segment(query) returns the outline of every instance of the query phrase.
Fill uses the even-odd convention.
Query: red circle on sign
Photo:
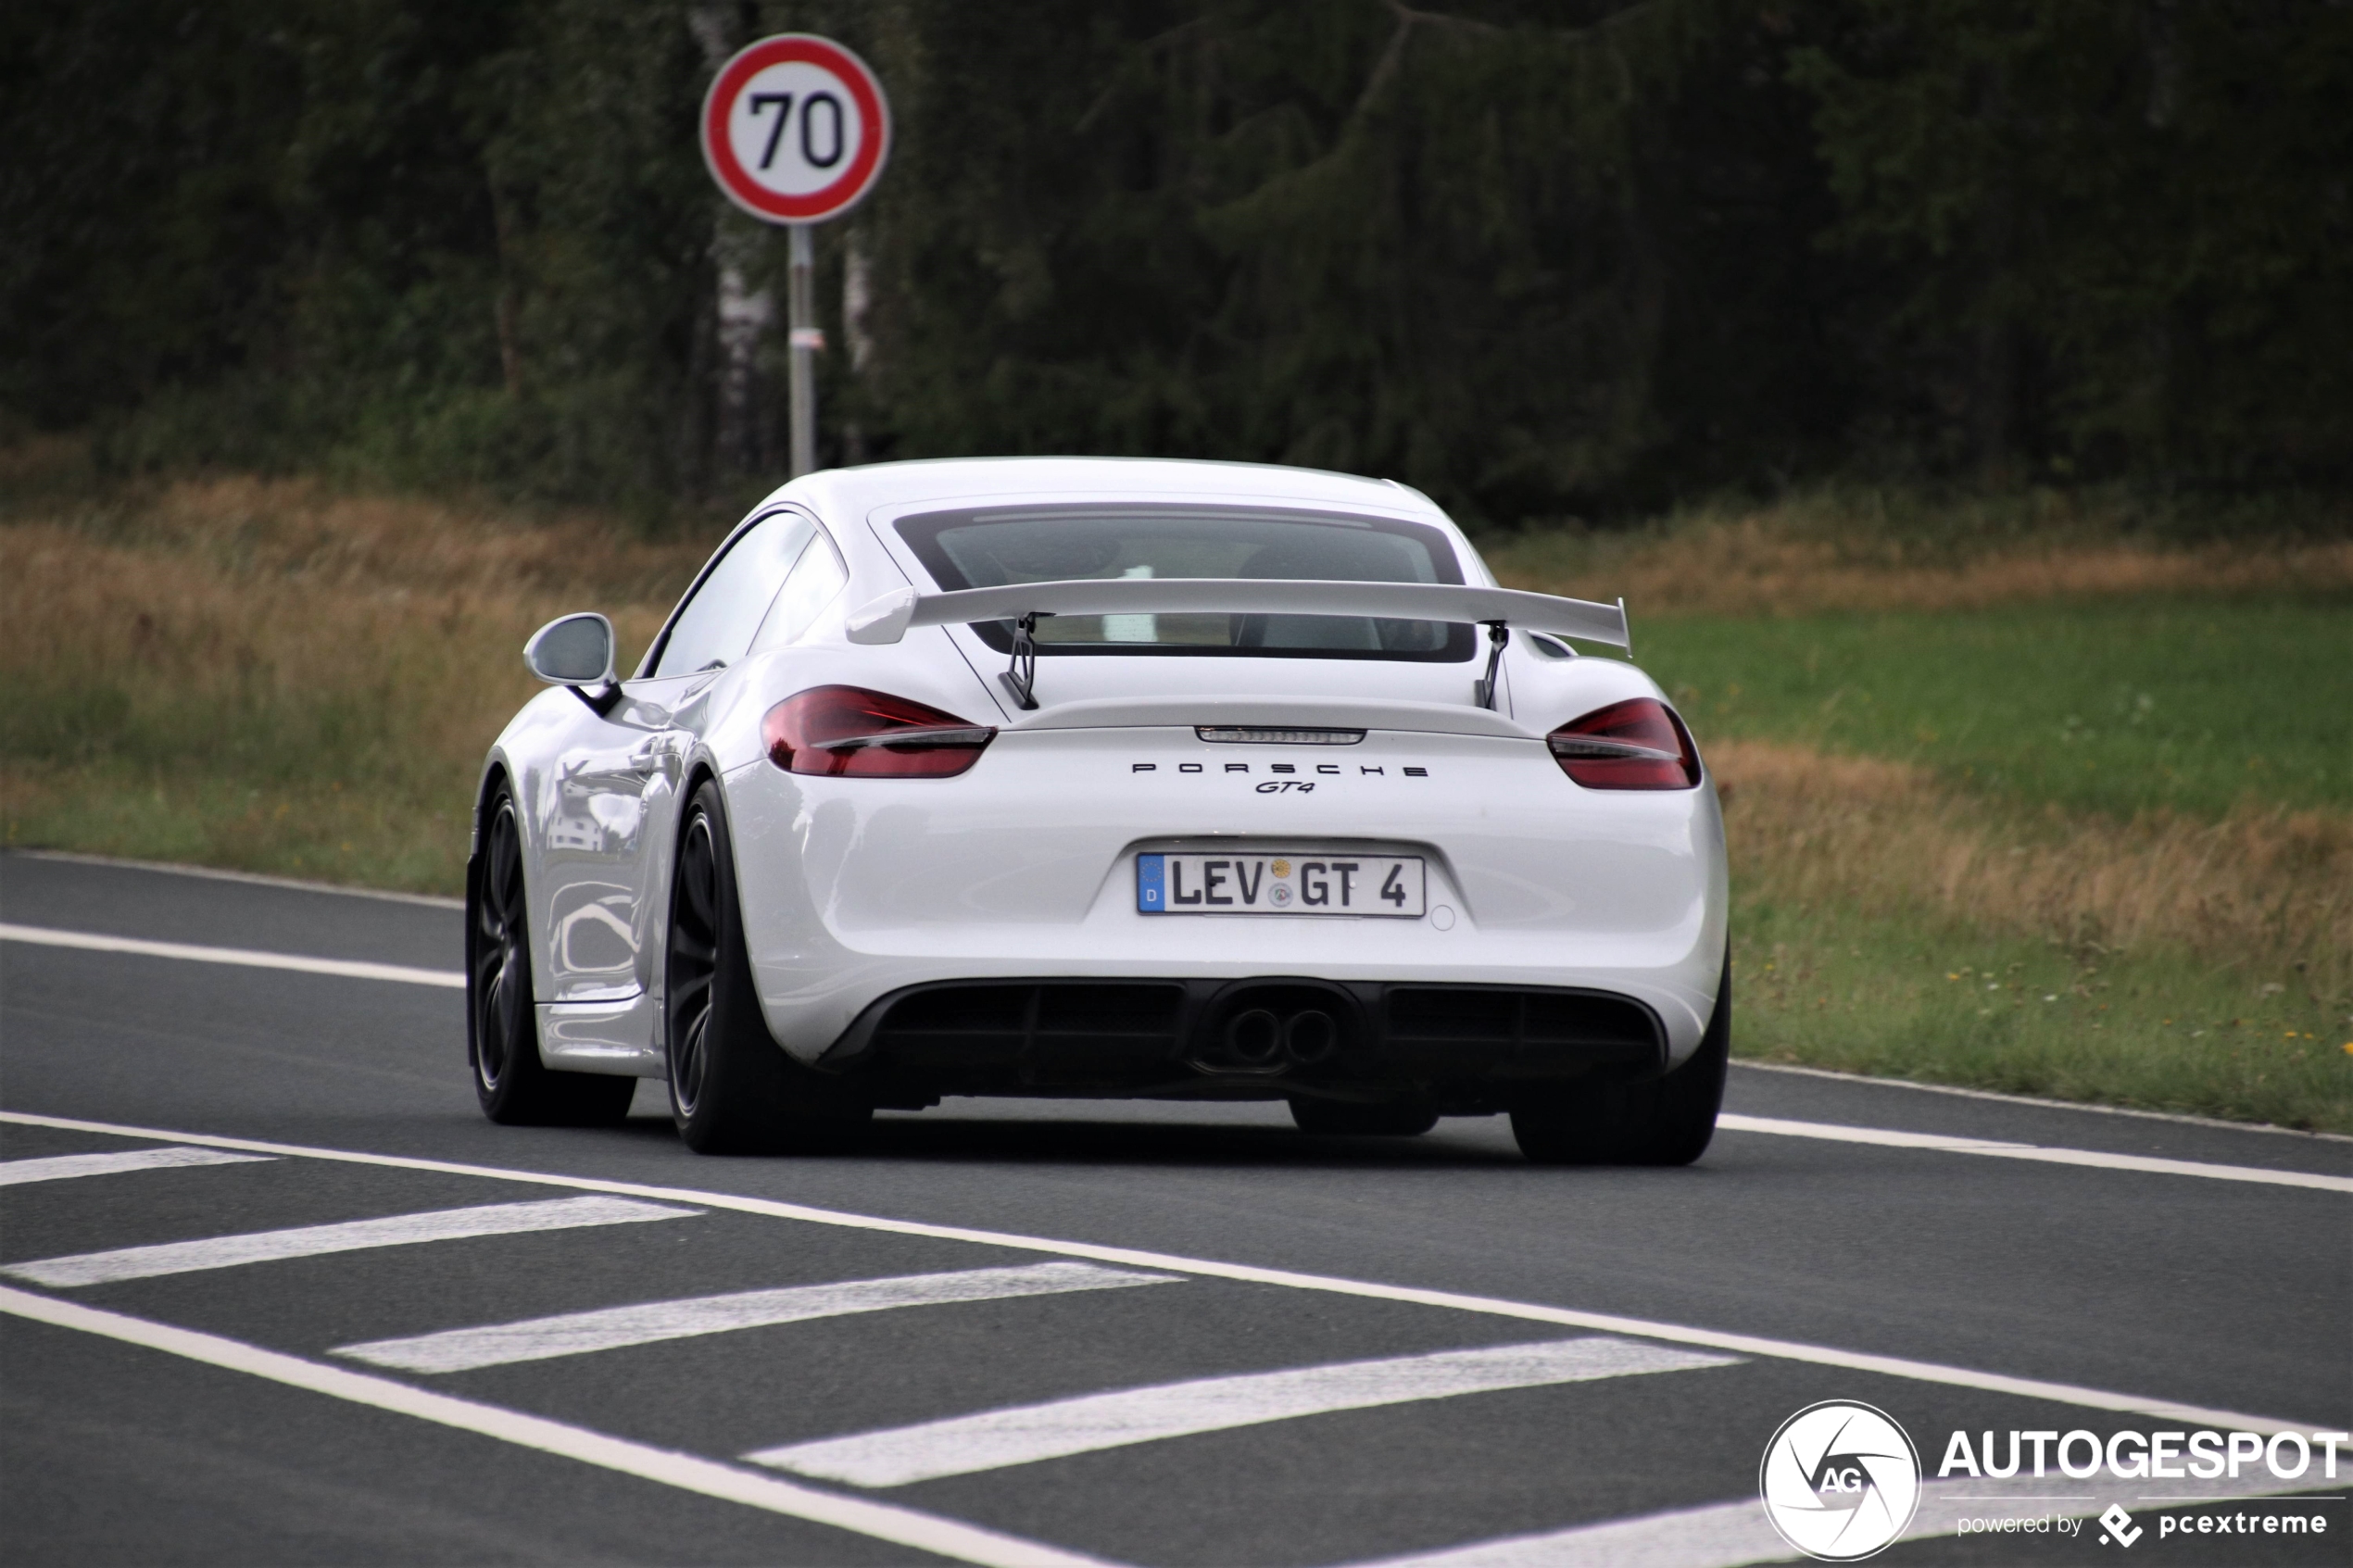
[[[701,146],[709,168],[727,197],[750,214],[771,221],[796,224],[824,221],[853,207],[872,187],[887,155],[891,126],[878,80],[858,56],[832,41],[810,34],[786,34],[766,38],[743,48],[724,66],[707,94],[700,122]],[[837,77],[852,96],[863,127],[859,150],[840,177],[818,190],[799,196],[779,194],[758,183],[736,157],[727,131],[734,105],[752,77],[774,65],[794,62],[813,65]]]

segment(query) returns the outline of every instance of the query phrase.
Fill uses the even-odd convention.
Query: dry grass
[[[433,594],[454,601],[554,596],[668,606],[715,542],[715,536],[657,544],[628,536],[605,518],[582,514],[539,517],[510,509],[411,497],[349,495],[311,481],[231,476],[170,483],[150,492],[106,494],[52,512],[50,532],[166,558],[195,559],[232,578],[305,590],[327,587],[369,595]]]
[[[1768,741],[1718,741],[1708,755],[1724,788],[1732,867],[1740,1054],[1853,1072],[2353,1133],[2353,814],[2241,808],[2216,821],[2157,811],[2128,820],[2003,803],[1955,788],[1921,768]]]
[[[535,688],[517,655],[531,630],[560,612],[594,606],[613,615],[624,649],[642,648],[709,544],[647,545],[588,518],[542,521],[434,502],[343,495],[307,483],[238,478],[176,484],[128,502],[117,495],[0,530],[0,674],[21,698],[0,718],[0,796],[8,843],[59,842],[98,852],[154,855],[447,891],[463,863],[467,794],[487,742]]]
[[[1929,907],[1978,927],[2037,938],[2081,956],[2172,951],[2271,981],[2285,976],[2322,997],[2353,997],[2353,817],[2333,811],[2239,809],[2218,822],[2157,812],[2126,822],[2073,813],[2008,811],[1945,786],[1927,770],[1878,759],[1830,756],[1806,747],[1750,740],[1718,742],[1708,755],[1722,785],[1736,875],[1801,903],[1840,903],[1892,913]]]
[[[1814,498],[1743,512],[1703,511],[1646,531],[1607,534],[1558,532],[1521,535],[1485,546],[1497,576],[1512,587],[1608,599],[1623,595],[1638,615],[1786,615],[1839,610],[1961,610],[2045,599],[2272,591],[2340,591],[2353,584],[2353,538],[2335,536],[2180,544],[2123,532],[2117,517],[2059,509],[2028,530],[1987,525],[1922,537]]]

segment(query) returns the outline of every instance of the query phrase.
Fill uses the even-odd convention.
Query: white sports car
[[[700,1152],[837,1147],[880,1108],[920,1109],[951,1094],[1284,1100],[1312,1133],[1416,1135],[1442,1116],[1505,1113],[1531,1160],[1683,1163],[1705,1148],[1719,1108],[1730,1035],[1726,865],[1718,800],[1687,729],[1653,682],[1628,661],[1576,654],[1569,639],[1628,646],[1624,608],[1501,589],[1462,533],[1425,496],[1393,483],[1265,466],[1111,458],[917,461],[813,474],[777,490],[729,534],[626,679],[603,616],[565,616],[534,635],[525,660],[548,683],[491,747],[479,789],[468,885],[469,1052],[483,1109],[496,1122],[618,1121],[638,1077],[662,1077],[684,1140]]]

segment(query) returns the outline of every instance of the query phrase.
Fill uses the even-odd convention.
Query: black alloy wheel
[[[871,1117],[872,1108],[849,1085],[795,1061],[769,1034],[754,985],[742,925],[733,855],[719,786],[706,779],[687,801],[675,857],[665,961],[664,1022],[672,1116],[683,1140],[698,1154],[828,1152],[849,1146]]]
[[[678,850],[668,948],[666,1002],[669,1083],[674,1115],[683,1128],[702,1104],[718,952],[716,869],[711,820],[699,809],[691,815]]]
[[[1681,1065],[1660,1078],[1635,1084],[1553,1087],[1530,1092],[1512,1107],[1510,1120],[1516,1143],[1531,1163],[1681,1166],[1696,1160],[1711,1142],[1728,1074],[1732,1001],[1728,950],[1714,1012],[1698,1048]]]
[[[469,868],[467,930],[468,1056],[479,1101],[488,1119],[505,1124],[610,1125],[625,1120],[635,1085],[635,1078],[549,1071],[540,1060],[532,975],[521,827],[510,788],[502,780],[484,812],[478,854]]]

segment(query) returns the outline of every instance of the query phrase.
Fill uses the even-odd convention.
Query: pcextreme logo
[[[1920,1465],[1916,1449],[1903,1428],[1886,1413],[1866,1404],[1831,1400],[1806,1407],[1783,1423],[1768,1445],[1759,1470],[1760,1494],[1768,1518],[1787,1544],[1809,1557],[1825,1562],[1852,1562],[1869,1557],[1898,1538],[1911,1523],[1920,1498]]]

